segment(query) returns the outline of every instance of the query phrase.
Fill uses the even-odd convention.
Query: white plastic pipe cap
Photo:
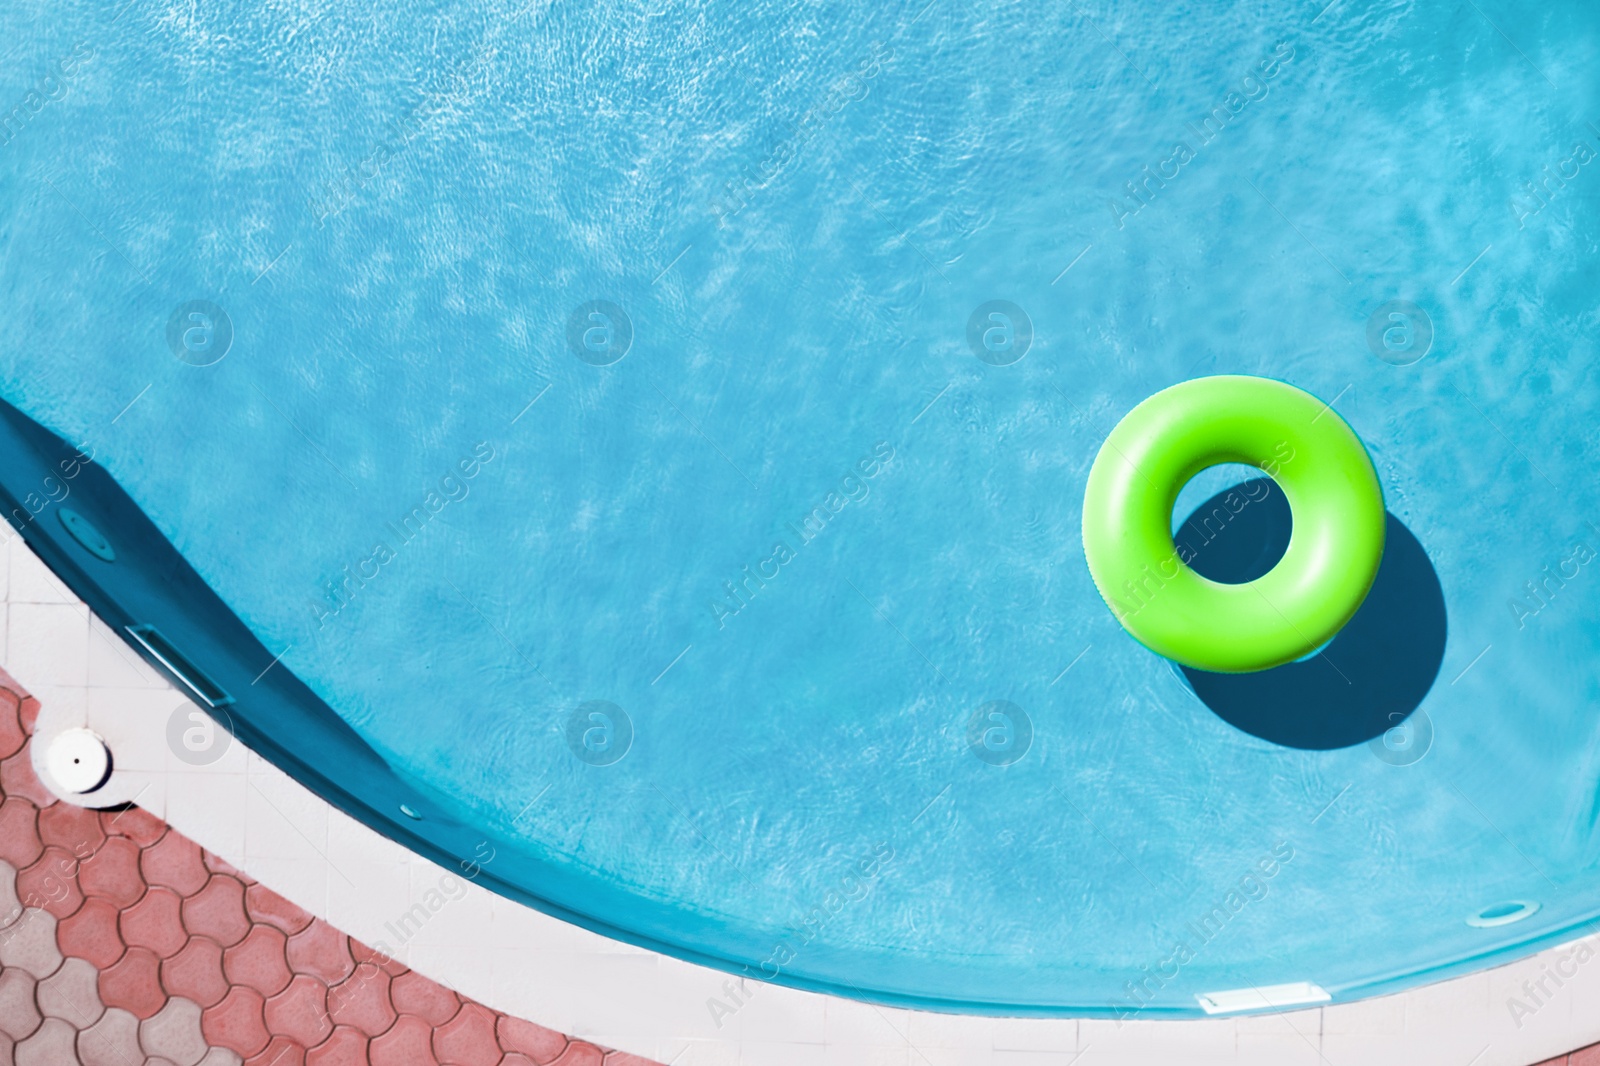
[[[46,767],[52,778],[64,789],[75,794],[85,794],[95,791],[105,784],[111,773],[111,754],[104,740],[95,732],[86,728],[72,728],[60,732],[51,740],[46,756]]]

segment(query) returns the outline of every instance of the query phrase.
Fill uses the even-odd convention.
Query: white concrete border
[[[1536,1013],[1515,1024],[1506,1000],[1572,954],[1572,944],[1509,965],[1387,997],[1264,1016],[1162,1022],[985,1018],[882,1008],[777,986],[752,984],[748,1001],[718,1029],[706,1001],[727,998],[728,975],[613,941],[498,897],[472,882],[405,940],[397,940],[394,924],[450,873],[350,819],[236,741],[211,765],[195,767],[172,756],[166,741],[168,719],[186,700],[55,578],[10,529],[0,551],[5,610],[0,616],[0,663],[41,702],[34,761],[41,769],[48,736],[84,725],[104,736],[114,755],[114,773],[93,800],[99,806],[131,799],[271,888],[369,945],[386,944],[403,963],[489,1006],[601,1044],[681,1066],[1137,1066],[1180,1062],[1273,1066],[1308,1064],[1526,1066],[1600,1040],[1600,965],[1580,966]]]

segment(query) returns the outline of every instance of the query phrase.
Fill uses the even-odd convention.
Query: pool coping
[[[581,1038],[677,1066],[728,1066],[733,1063],[904,1066],[985,1062],[1015,1066],[1192,1061],[1271,1066],[1340,1061],[1359,1055],[1372,1066],[1436,1060],[1487,1066],[1527,1066],[1600,1040],[1600,967],[1585,967],[1600,938],[1579,939],[1510,964],[1381,997],[1276,1013],[1188,1020],[1005,1018],[881,1007],[831,995],[731,978],[727,973],[607,938],[495,894],[471,879],[455,878],[448,903],[415,927],[395,922],[427,900],[453,872],[397,844],[318,797],[263,757],[234,741],[213,764],[194,766],[175,758],[166,741],[167,719],[189,700],[61,582],[19,536],[10,531],[0,550],[6,609],[0,632],[0,663],[41,701],[34,763],[58,794],[39,760],[51,734],[84,726],[103,736],[115,756],[112,777],[95,795],[95,806],[133,801],[260,882],[360,941],[388,948],[399,961],[490,1007]],[[1513,1001],[1532,1008],[1514,1019]]]

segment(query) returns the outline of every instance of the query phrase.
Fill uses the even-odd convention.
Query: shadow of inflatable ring
[[[1406,726],[1436,680],[1444,654],[1447,632],[1445,603],[1439,578],[1420,542],[1393,513],[1386,513],[1385,545],[1379,569],[1364,603],[1328,645],[1306,658],[1253,674],[1221,674],[1175,665],[1196,696],[1224,721],[1247,733],[1276,744],[1305,750],[1331,750],[1388,737],[1389,761],[1397,766],[1412,763],[1426,755],[1428,746],[1404,738],[1432,736],[1432,724],[1425,716]],[[1178,531],[1177,541],[1187,539],[1196,552],[1190,566],[1212,580],[1237,583],[1248,579],[1282,553],[1292,522],[1288,502],[1270,479],[1258,479],[1224,491],[1200,506]],[[1232,515],[1221,530],[1204,526],[1230,493],[1260,500]]]

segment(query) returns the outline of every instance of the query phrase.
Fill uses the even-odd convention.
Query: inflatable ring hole
[[[1288,503],[1278,485],[1254,466],[1230,463],[1210,467],[1196,475],[1180,490],[1173,512],[1173,541],[1190,568],[1207,579],[1224,584],[1244,584],[1264,576],[1274,568],[1287,551],[1293,522]]]

